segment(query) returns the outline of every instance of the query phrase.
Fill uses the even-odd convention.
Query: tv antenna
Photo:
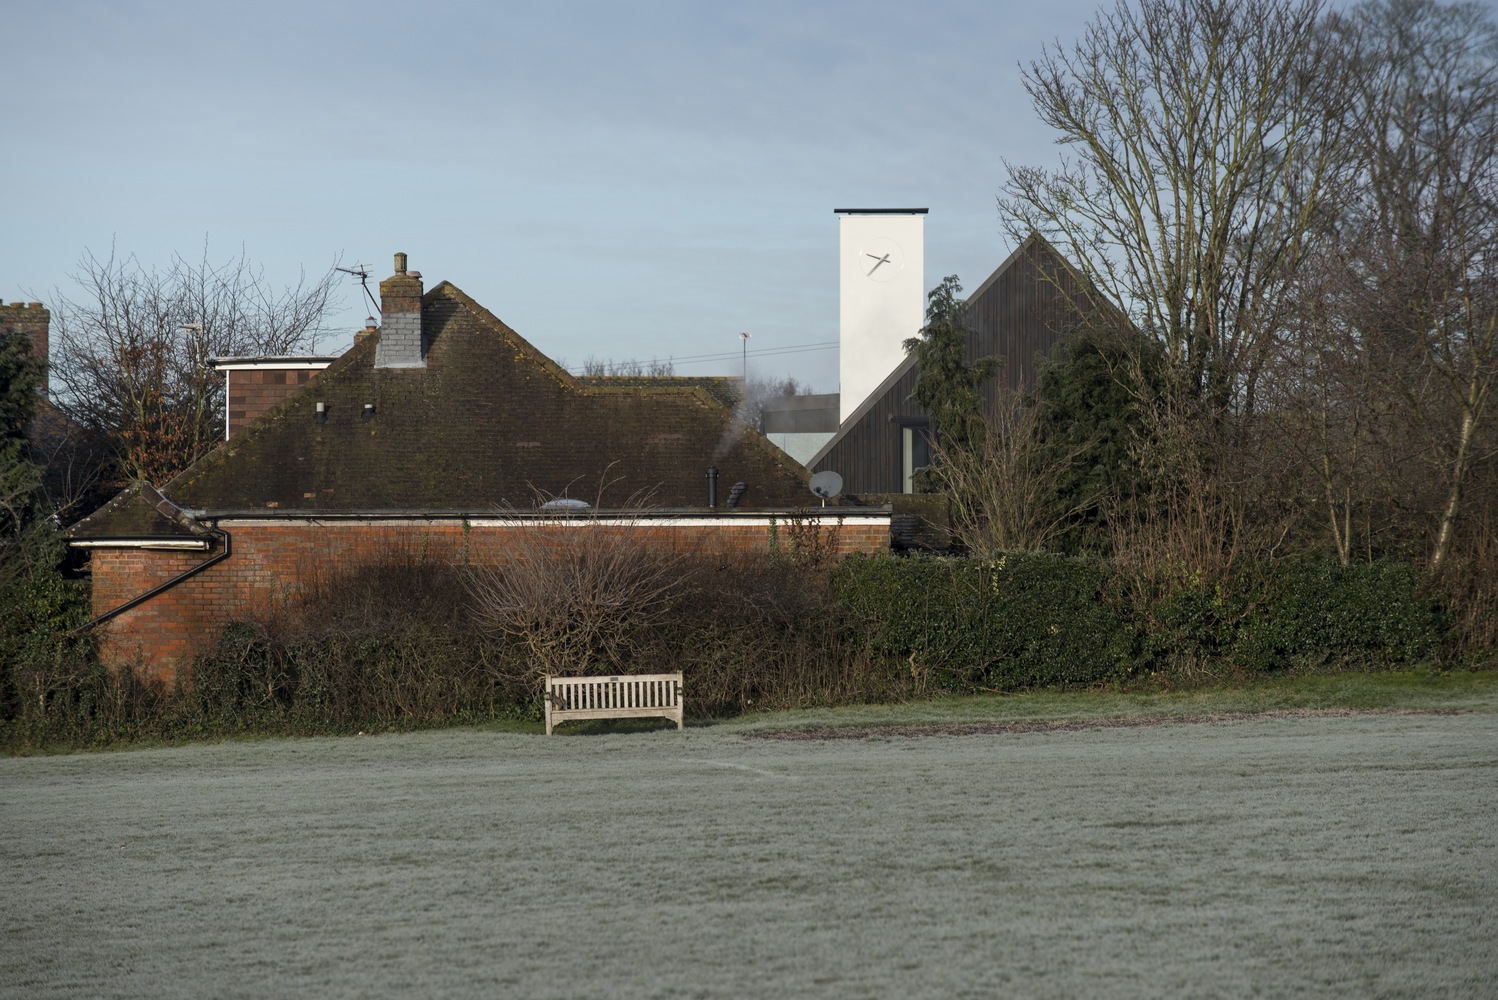
[[[828,470],[814,474],[808,484],[810,491],[822,500],[822,506],[825,507],[828,499],[837,497],[842,492],[843,480],[840,474],[834,471]]]
[[[370,302],[375,313],[380,313],[380,305],[368,288],[368,280],[370,276],[368,266],[361,263],[357,263],[350,267],[334,267],[337,271],[354,276],[360,279],[363,292]]]

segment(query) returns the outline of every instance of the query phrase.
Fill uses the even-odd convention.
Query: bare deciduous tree
[[[1061,488],[1073,465],[1092,448],[1092,440],[1070,441],[1058,448],[1047,448],[1041,440],[1036,409],[1026,405],[1020,392],[1003,392],[992,412],[981,418],[982,431],[966,444],[936,443],[932,464],[950,498],[953,533],[968,553],[984,558],[1004,551],[1049,550],[1080,515],[1097,505],[1102,498],[1096,489],[1076,496]]]
[[[1097,291],[1123,305],[1140,329],[1160,340],[1181,385],[1217,408],[1251,411],[1282,286],[1304,255],[1307,220],[1316,212],[1335,149],[1329,121],[1312,105],[1311,91],[1329,84],[1330,64],[1314,30],[1321,5],[1319,0],[1120,0],[1114,8],[1100,12],[1070,51],[1057,45],[1023,72],[1035,110],[1075,157],[1050,170],[1011,164],[999,203],[1001,217],[1016,242],[1036,230],[1083,270]]]
[[[670,359],[641,361],[633,359],[618,361],[611,359],[602,359],[591,355],[583,361],[582,374],[591,377],[670,377],[675,375],[675,365]]]
[[[121,257],[113,250],[103,259],[86,250],[73,277],[77,292],[55,292],[52,382],[59,406],[77,423],[101,436],[108,443],[118,480],[164,481],[188,465],[222,437],[222,382],[207,362],[213,356],[282,354],[311,350],[333,305],[335,271],[278,291],[244,255],[218,265],[209,258],[206,243],[201,261],[193,263],[175,254],[166,269],[147,268],[133,256]]]
[[[809,395],[815,393],[811,385],[798,381],[795,377],[788,375],[779,377],[752,375],[744,385],[743,398],[735,409],[736,416],[746,424],[760,430],[764,431],[766,404],[773,400],[789,397]]]
[[[1188,507],[1219,497],[1221,516],[1187,518],[1191,532],[1221,532],[1216,549],[1229,557],[1248,530],[1255,548],[1276,548],[1284,526],[1239,523],[1240,512],[1284,508],[1292,494],[1342,560],[1424,548],[1428,569],[1440,574],[1460,533],[1470,498],[1498,451],[1492,417],[1498,381],[1498,29],[1482,6],[1418,0],[1376,0],[1330,12],[1317,0],[1122,0],[1096,18],[1075,47],[1051,49],[1024,74],[1035,108],[1074,155],[1054,171],[1012,166],[999,204],[1005,223],[1018,238],[1034,228],[1080,265],[1101,294],[1117,297],[1140,330],[1164,346],[1171,374],[1165,398],[1138,400],[1156,482]],[[1270,435],[1277,435],[1301,471],[1274,462],[1277,497],[1244,491],[1248,456],[1268,457]]]
[[[1439,573],[1449,553],[1473,466],[1483,459],[1483,435],[1498,387],[1498,24],[1477,4],[1440,5],[1427,0],[1376,0],[1330,18],[1329,33],[1350,65],[1348,98],[1342,106],[1347,122],[1346,197],[1337,220],[1341,239],[1332,258],[1335,302],[1356,336],[1344,343],[1343,362],[1374,377],[1421,442],[1426,474],[1442,486],[1429,549],[1429,569]]]
[[[601,502],[609,483],[603,482],[594,503],[585,509],[504,510],[500,516],[507,529],[502,562],[474,570],[471,587],[476,618],[483,627],[520,642],[529,655],[526,682],[538,682],[546,675],[584,674],[601,668],[618,670],[627,655],[631,637],[659,620],[669,610],[672,599],[688,584],[688,557],[661,538],[653,539],[644,518],[649,497],[636,494],[616,510],[602,511]]]
[[[1341,116],[1343,141],[1335,177],[1311,235],[1318,250],[1287,295],[1292,317],[1281,339],[1273,419],[1316,472],[1332,543],[1344,563],[1360,552],[1424,550],[1429,570],[1439,573],[1449,556],[1475,469],[1494,452],[1491,415],[1498,374],[1498,29],[1484,10],[1471,5],[1444,6],[1424,0],[1380,0],[1328,16],[1325,43],[1345,64],[1343,92],[1321,109],[1328,117]]]

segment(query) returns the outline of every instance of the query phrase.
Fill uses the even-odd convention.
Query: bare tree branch
[[[277,291],[243,253],[221,264],[213,263],[205,241],[202,258],[196,263],[176,254],[165,269],[147,268],[133,256],[120,257],[113,248],[104,259],[86,250],[73,277],[78,292],[55,292],[52,376],[59,406],[78,424],[100,434],[110,443],[116,479],[164,482],[220,440],[223,382],[207,363],[214,356],[283,354],[312,349],[334,304],[335,271]]]

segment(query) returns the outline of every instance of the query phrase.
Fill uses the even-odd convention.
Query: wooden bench
[[[545,718],[547,735],[552,734],[555,725],[568,721],[610,718],[658,717],[674,720],[679,730],[684,727],[682,673],[669,674],[584,677],[547,677],[545,684]]]

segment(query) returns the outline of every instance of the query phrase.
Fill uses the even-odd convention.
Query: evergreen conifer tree
[[[966,303],[958,296],[962,289],[957,275],[948,275],[928,295],[927,321],[919,336],[904,341],[905,352],[916,357],[918,373],[911,399],[925,409],[930,416],[942,447],[951,450],[980,443],[983,432],[981,386],[1003,366],[1005,360],[994,355],[967,362],[967,342],[971,331],[965,319]]]

